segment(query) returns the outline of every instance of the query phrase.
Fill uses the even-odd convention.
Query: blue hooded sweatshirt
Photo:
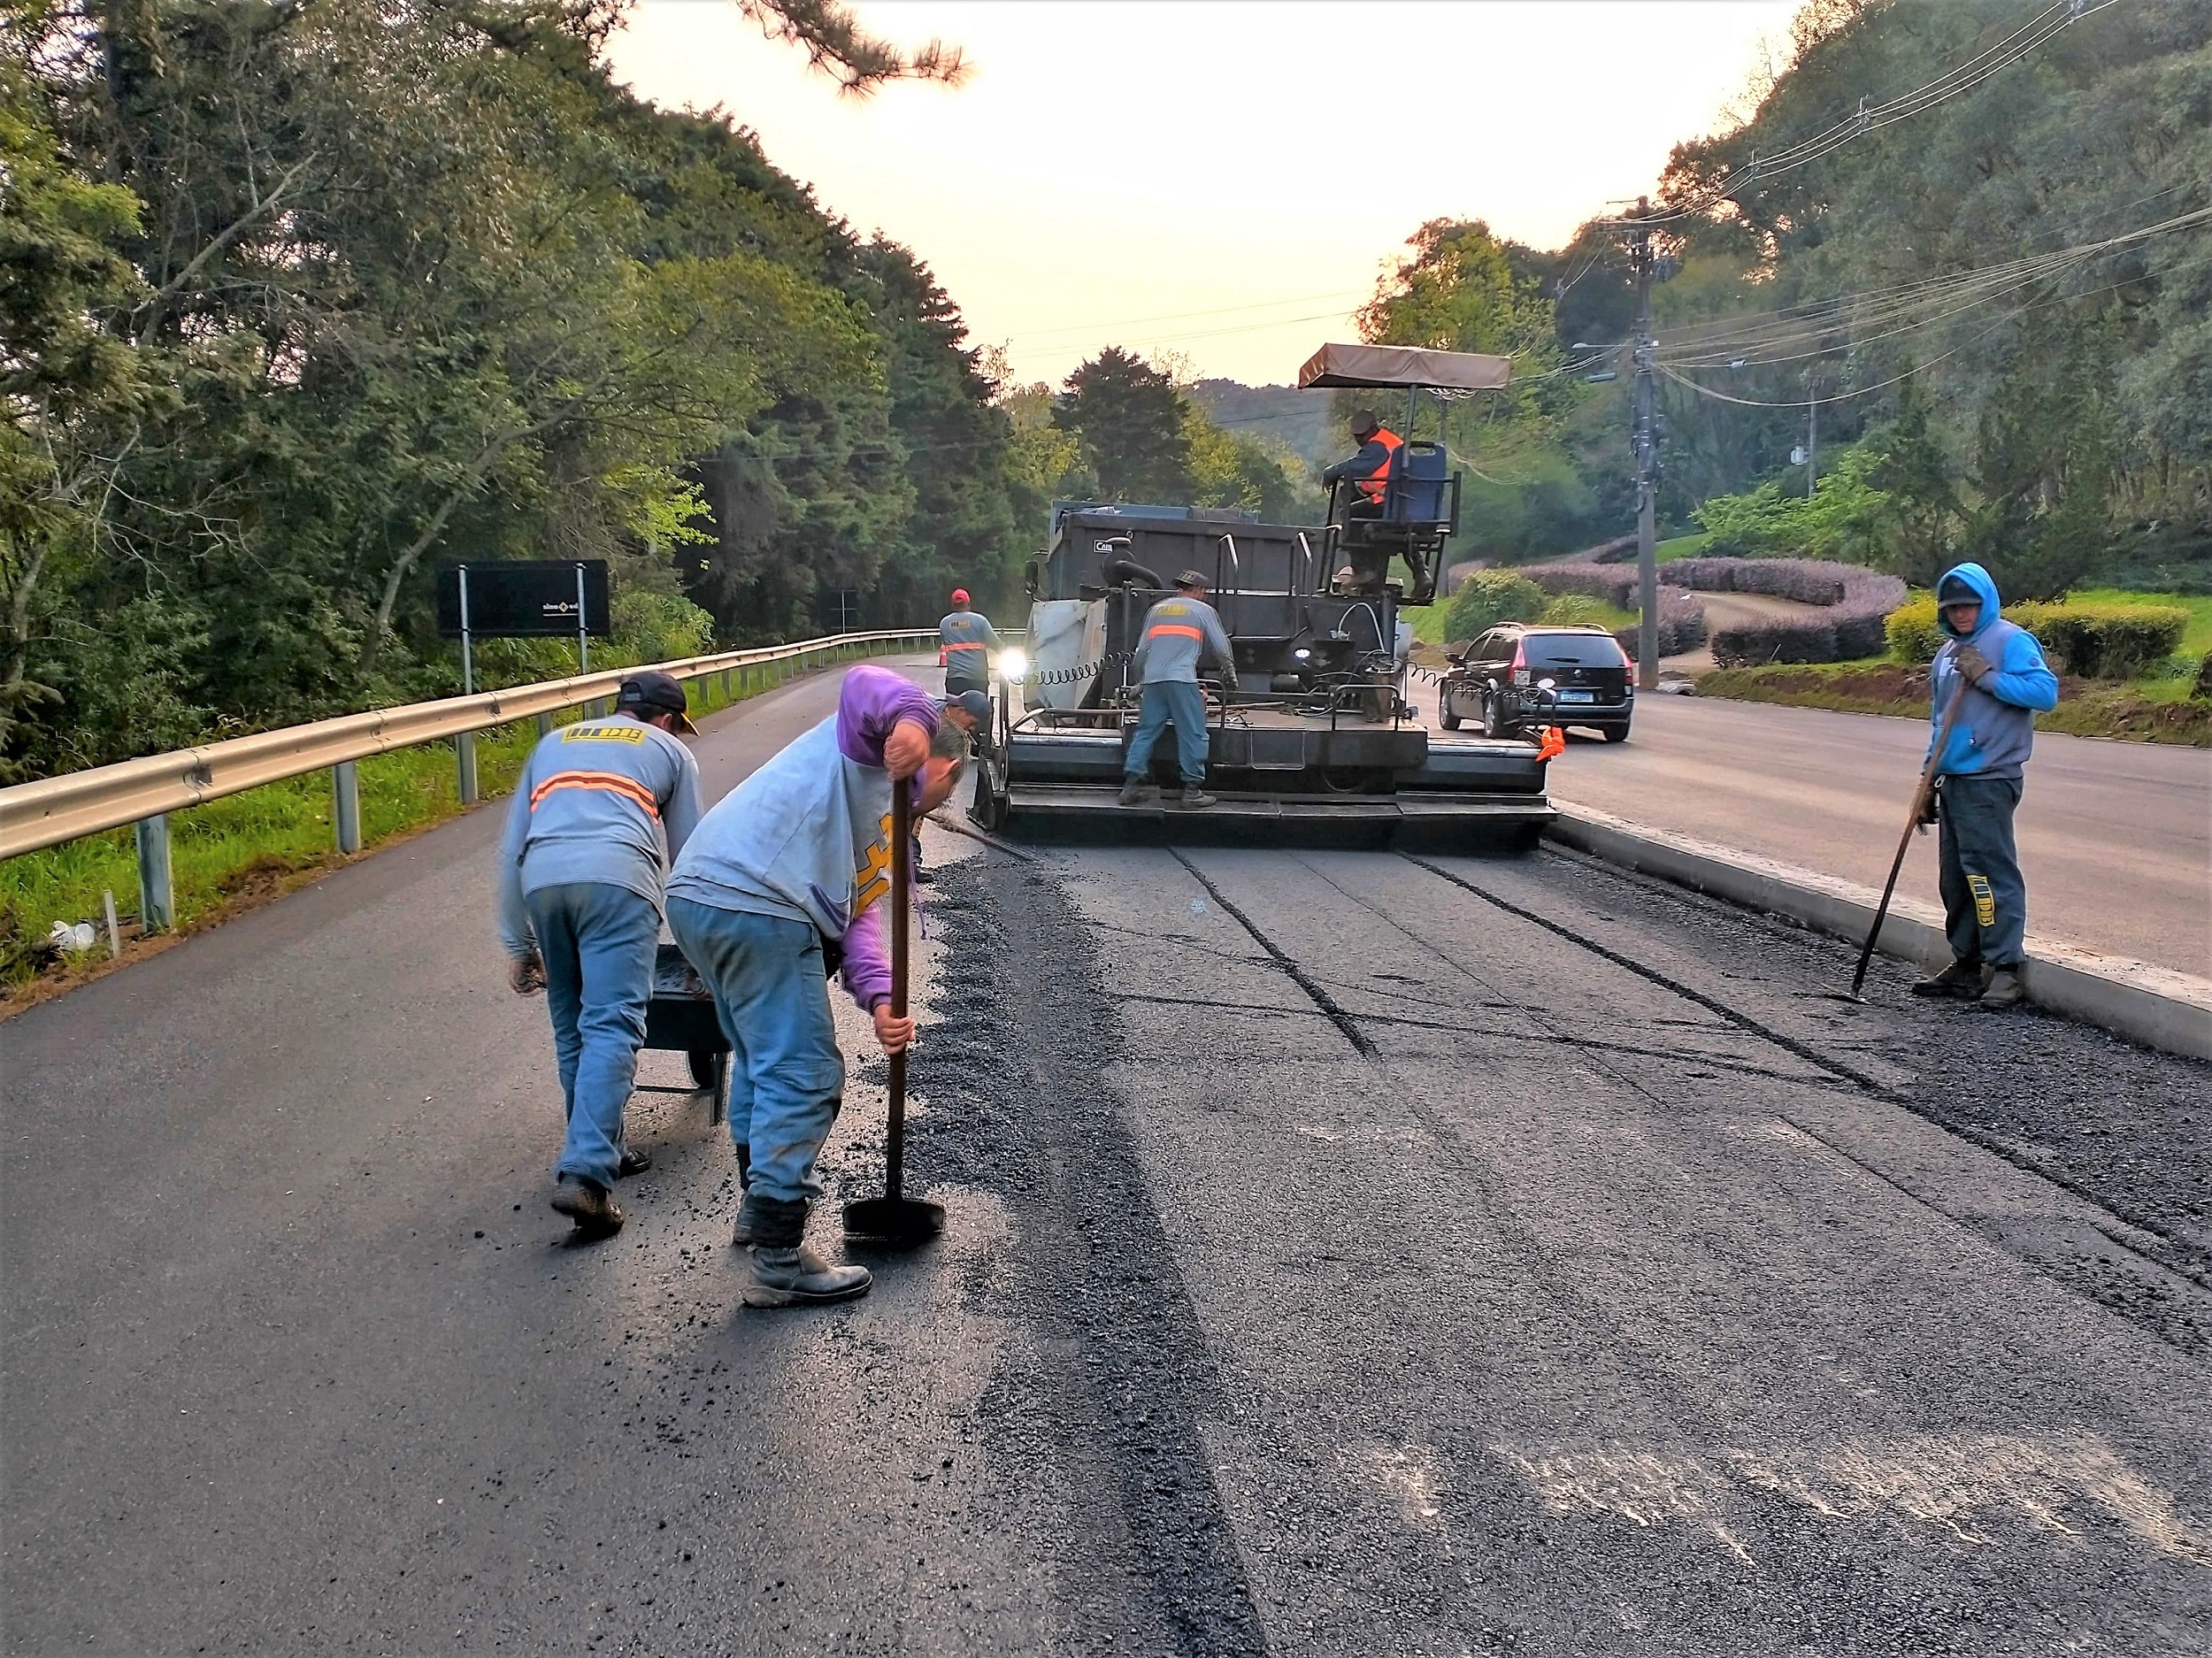
[[[1973,633],[1962,637],[1939,609],[1938,622],[1950,640],[1936,653],[1932,673],[1932,725],[1939,731],[1943,711],[1961,676],[1955,659],[1960,649],[1970,645],[1991,664],[1993,671],[1965,689],[1959,717],[1941,755],[1938,775],[2018,779],[2032,750],[2034,712],[2055,708],[2060,687],[2032,633],[2001,618],[1998,589],[1985,568],[1971,561],[1952,567],[1937,585],[1939,596],[1944,584],[1956,578],[1979,595],[1982,607]]]

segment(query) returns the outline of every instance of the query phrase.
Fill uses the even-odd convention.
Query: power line
[[[1871,108],[1863,97],[1855,112],[1841,122],[1771,157],[1761,157],[1755,150],[1747,164],[1733,168],[1690,199],[1663,213],[1617,224],[1667,225],[1694,217],[1761,180],[1796,170],[1868,133],[1909,118],[1973,89],[2033,52],[2078,21],[2117,4],[2119,0],[2059,0],[1997,44],[1922,86]]]
[[[1007,339],[1031,342],[1062,334],[1093,334],[1110,329],[1238,313],[1333,299],[1356,299],[1367,295],[1368,289],[1335,291],[1199,311],[1160,315],[1093,324],[1066,325],[1010,334]]]
[[[2043,305],[2057,302],[2061,296],[2049,296],[2040,299],[2031,300],[2011,309],[1961,344],[1925,359],[1888,380],[1813,398],[1779,401],[1747,398],[1724,393],[1690,379],[1664,364],[1657,364],[1658,372],[1677,383],[1708,398],[1748,407],[1779,409],[1797,409],[1862,396],[1888,388],[1972,347],[2004,325]],[[2116,281],[2072,297],[2087,297],[2125,285]],[[2179,268],[2212,262],[2212,253],[2201,259],[2187,261]]]

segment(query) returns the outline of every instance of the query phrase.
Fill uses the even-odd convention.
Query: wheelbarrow
[[[661,1085],[636,1084],[637,1091],[683,1094],[705,1093],[710,1096],[710,1125],[718,1126],[727,1119],[731,1048],[720,1026],[712,996],[675,943],[661,943],[657,948],[652,994],[649,1002],[644,1048],[686,1053],[694,1086],[688,1089]]]

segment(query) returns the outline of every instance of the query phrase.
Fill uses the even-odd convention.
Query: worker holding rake
[[[1996,584],[1983,565],[1970,561],[1953,567],[1937,587],[1939,622],[1948,641],[1938,651],[1931,673],[1935,725],[1931,755],[1937,787],[1929,802],[1939,818],[1939,883],[1953,961],[1939,972],[1913,986],[1915,994],[1977,1002],[1991,1009],[2013,1007],[2026,998],[2018,975],[2024,954],[2025,887],[2017,856],[2013,823],[2032,744],[2034,713],[2055,707],[2060,687],[2032,633],[2001,618]]]

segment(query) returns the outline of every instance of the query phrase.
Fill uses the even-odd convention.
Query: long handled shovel
[[[886,1195],[850,1201],[841,1212],[847,1233],[896,1244],[914,1244],[941,1233],[945,1218],[942,1205],[903,1196],[903,1140],[907,1053],[903,1049],[888,1056]],[[891,906],[892,1012],[903,1018],[908,1009],[910,967],[911,805],[908,783],[895,780],[893,786],[890,890],[886,900]]]
[[[1858,1002],[1872,954],[1885,920],[1916,826],[1919,824],[1934,782],[1936,769],[1957,719],[1968,682],[1963,673],[1959,673],[1914,795],[1888,878],[1874,920],[1857,962],[1847,999]]]

